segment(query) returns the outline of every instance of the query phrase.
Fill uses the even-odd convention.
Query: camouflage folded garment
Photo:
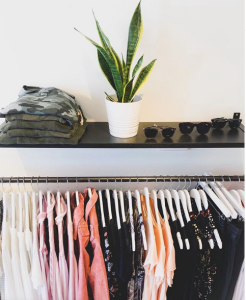
[[[62,124],[66,124],[71,125],[66,121],[67,120],[60,117],[54,116],[52,115],[48,116],[30,115],[21,113],[19,114],[14,114],[6,115],[5,118],[6,121],[10,122],[19,120],[36,122],[45,121],[53,121],[58,122]],[[1,114],[0,116],[1,118]]]
[[[82,117],[82,113],[80,108],[76,102],[73,96],[59,89],[52,87],[46,88],[32,87],[24,86],[20,92],[18,100],[10,104],[6,108],[1,109],[0,113],[1,113],[0,117],[5,117],[9,115],[25,114],[29,115],[42,116],[55,116],[61,118],[65,120],[71,125],[80,122]]]
[[[74,134],[74,129],[75,131],[78,125],[78,123],[77,122],[74,126],[62,124],[60,122],[54,121],[39,121],[39,122],[20,120],[16,120],[9,122],[5,122],[0,125],[0,132],[7,133],[8,131],[19,130],[23,130],[23,133],[27,129],[43,131],[54,131],[60,133],[64,133],[72,135]],[[23,136],[24,133],[21,135]]]
[[[7,133],[0,133],[0,144],[6,145],[23,144],[30,144],[28,145],[34,144],[32,145],[41,144],[53,145],[56,144],[63,144],[76,145],[83,135],[87,127],[87,123],[85,119],[83,125],[78,125],[77,129],[74,134],[74,135],[69,138],[53,137],[9,137]]]

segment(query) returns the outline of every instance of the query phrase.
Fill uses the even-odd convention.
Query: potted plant
[[[106,96],[105,100],[108,118],[110,134],[115,137],[126,138],[135,136],[138,132],[139,118],[142,99],[137,93],[142,85],[145,83],[154,65],[156,60],[151,61],[149,64],[142,68],[138,75],[137,74],[143,62],[143,56],[141,56],[131,73],[132,62],[138,47],[142,34],[143,26],[141,12],[141,1],[140,1],[134,12],[133,16],[130,23],[128,38],[127,53],[125,61],[122,54],[122,60],[112,46],[109,40],[102,30],[94,15],[95,20],[101,44],[100,45],[82,34],[87,39],[97,48],[98,61],[102,71],[110,84],[115,91],[115,95],[109,95],[105,92]]]

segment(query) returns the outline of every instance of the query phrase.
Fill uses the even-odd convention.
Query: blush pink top
[[[70,223],[67,217],[67,224],[68,244],[68,256],[67,260],[68,264],[68,269],[69,277],[68,282],[69,280],[68,287],[68,299],[70,300],[74,300],[78,299],[78,294],[77,296],[78,288],[78,276],[77,261],[75,255],[74,249],[73,230],[73,223],[71,220]]]
[[[145,198],[142,194],[140,195],[143,217],[144,224],[146,235],[147,245],[147,249],[145,252],[145,258],[144,265],[145,273],[144,284],[142,300],[150,300],[155,282],[155,266],[157,265],[158,261],[157,251],[156,244],[154,229],[155,223],[153,220],[152,214],[148,214],[145,199]]]
[[[92,245],[93,251],[93,258],[88,278],[90,287],[93,295],[93,300],[99,300],[103,299],[105,300],[109,300],[109,293],[107,277],[102,251],[100,244],[100,239],[98,225],[98,221],[96,211],[95,204],[98,198],[98,196],[95,189],[91,189],[92,193],[91,197],[87,203],[85,212],[86,222],[89,220],[90,228],[90,241]],[[86,199],[88,192],[88,188],[83,193]]]
[[[55,219],[56,223],[58,227],[59,250],[59,264],[60,282],[61,286],[62,298],[60,299],[67,300],[68,298],[68,269],[64,250],[63,233],[63,221],[64,217],[66,214],[67,208],[64,200],[61,194],[59,200],[57,197],[56,205],[56,210],[57,216]],[[57,202],[60,200],[60,212],[58,212],[58,204]]]
[[[72,193],[71,198],[71,205],[74,209],[73,220],[73,234],[74,240],[79,240],[79,253],[78,276],[78,300],[89,300],[88,291],[88,276],[90,269],[90,260],[89,255],[85,248],[88,244],[89,240],[89,233],[88,226],[84,218],[84,198],[81,193],[78,193],[79,199],[79,205],[76,207],[75,193]]]
[[[61,299],[61,294],[62,296],[61,289],[60,276],[59,271],[59,267],[56,253],[55,249],[54,232],[54,217],[55,197],[52,193],[50,199],[50,204],[47,209],[48,224],[49,234],[49,241],[50,249],[49,258],[50,278],[50,282],[52,298],[55,299]]]

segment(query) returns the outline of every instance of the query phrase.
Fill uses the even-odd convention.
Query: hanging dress
[[[31,278],[33,286],[38,292],[39,298],[42,299],[41,296],[44,283],[42,275],[41,266],[39,256],[39,248],[38,243],[39,245],[38,236],[38,231],[37,210],[37,205],[36,194],[33,190],[32,195],[32,255],[31,262],[32,260],[31,267]]]
[[[62,297],[61,299],[66,300],[68,299],[68,270],[67,263],[64,250],[63,229],[63,221],[67,211],[66,204],[61,194],[60,196],[60,213],[58,210],[58,204],[56,201],[56,211],[57,215],[55,219],[56,223],[58,227],[59,248],[59,261],[60,281],[61,285]],[[59,199],[56,200],[59,201]]]
[[[68,260],[67,258],[68,264],[68,299],[70,300],[74,300],[78,299],[78,270],[77,263],[74,251],[73,229],[73,223],[71,220],[70,223],[67,217],[67,224],[68,244]]]
[[[103,299],[105,300],[109,300],[109,292],[106,272],[103,258],[102,251],[100,244],[100,239],[98,226],[98,222],[95,205],[98,198],[98,196],[95,189],[91,189],[92,191],[92,195],[86,205],[85,214],[86,222],[90,221],[89,222],[90,232],[90,240],[93,250],[93,259],[91,264],[90,271],[88,277],[89,284],[91,289],[94,300],[99,300]],[[88,188],[83,193],[86,199],[88,192]]]
[[[11,192],[11,211],[12,215],[10,232],[11,234],[11,257],[12,269],[14,280],[14,285],[16,293],[16,298],[14,299],[25,299],[25,295],[23,285],[21,271],[21,265],[19,253],[19,245],[17,231],[16,227],[18,223],[18,203],[16,199],[16,194],[13,192]]]
[[[23,220],[29,219],[29,211],[26,211],[24,205],[23,199],[23,195],[20,191],[19,193],[18,204],[18,216],[19,220],[17,228],[18,228],[17,232],[19,244],[19,255],[21,270],[21,274],[24,291],[26,300],[30,300],[37,299],[37,291],[35,291],[32,285],[31,278],[31,263],[29,257],[29,255],[27,249],[25,233],[27,231],[22,229],[24,228]]]
[[[54,209],[56,201],[55,200],[55,196],[52,194],[50,194],[50,205],[48,205],[47,210],[48,225],[49,233],[49,247],[50,245],[49,255],[50,283],[52,299],[62,299],[62,294],[60,278],[59,267],[57,256],[55,248],[54,231]]]
[[[45,241],[45,227],[44,222],[47,216],[47,205],[45,197],[43,195],[43,202],[42,204],[43,208],[43,212],[40,212],[38,216],[39,228],[39,255],[40,259],[42,276],[43,284],[42,288],[41,293],[42,300],[48,300],[52,299],[50,285],[49,264],[48,262],[49,258],[48,250]]]
[[[8,300],[16,299],[17,298],[16,294],[17,290],[15,288],[13,273],[11,259],[11,246],[12,248],[11,239],[10,229],[11,213],[11,208],[12,210],[9,194],[5,193],[3,193],[3,213],[2,234],[2,259],[4,274],[4,285],[5,299]]]

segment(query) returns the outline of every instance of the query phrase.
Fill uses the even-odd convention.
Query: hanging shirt
[[[71,205],[74,211],[73,218],[73,234],[74,240],[79,240],[79,252],[78,275],[78,299],[89,300],[88,291],[88,276],[90,269],[90,258],[88,252],[86,251],[86,247],[89,241],[89,233],[88,226],[84,218],[84,198],[81,193],[78,193],[79,199],[79,205],[76,207],[75,193],[72,193],[71,198]]]
[[[41,267],[42,276],[43,284],[42,288],[41,293],[42,300],[52,299],[50,285],[49,262],[48,264],[49,256],[49,255],[45,241],[45,229],[44,222],[47,216],[47,205],[45,197],[43,195],[43,212],[40,212],[38,216],[39,228],[39,255]]]
[[[41,295],[42,293],[42,285],[44,284],[42,274],[40,262],[39,257],[38,242],[39,244],[38,237],[38,232],[37,211],[37,207],[36,196],[35,192],[32,192],[32,253],[31,274],[31,278],[34,289],[38,290],[38,294]]]
[[[13,191],[11,194],[11,211],[12,215],[10,232],[11,236],[11,257],[12,269],[14,281],[13,281],[15,289],[16,294],[16,298],[23,299],[25,299],[25,295],[23,285],[21,272],[21,268],[19,252],[19,245],[18,240],[17,231],[16,227],[18,223],[18,202],[16,199],[16,195]],[[12,197],[14,197],[14,201],[12,201]]]
[[[52,298],[55,299],[62,299],[62,294],[61,283],[60,278],[58,261],[55,248],[54,231],[54,209],[56,201],[55,200],[55,196],[52,194],[50,194],[50,205],[48,205],[47,210],[48,225],[49,233],[49,244],[50,248],[49,253],[50,283]]]
[[[59,266],[60,280],[62,295],[62,299],[66,300],[68,297],[68,270],[64,249],[63,228],[63,221],[66,214],[67,208],[64,200],[61,194],[59,199],[57,198],[56,206],[56,210],[57,216],[55,219],[56,223],[58,227],[59,248]],[[58,210],[58,202],[60,200],[60,213]]]
[[[71,300],[76,300],[78,296],[77,297],[78,291],[78,273],[77,262],[75,256],[74,249],[73,230],[73,223],[71,220],[70,223],[67,217],[67,224],[68,244],[68,260],[67,258],[68,264],[68,299]],[[72,221],[72,217],[71,215],[71,219]]]
[[[147,245],[147,249],[145,252],[145,260],[144,262],[145,276],[143,294],[143,300],[150,300],[155,282],[155,266],[157,265],[158,261],[158,260],[155,237],[153,225],[154,227],[153,219],[151,214],[148,214],[147,208],[145,200],[145,197],[141,194],[140,196],[143,215],[143,218],[146,235]]]
[[[19,255],[21,270],[22,281],[24,290],[25,298],[26,299],[28,300],[37,299],[37,291],[34,290],[32,285],[31,278],[30,270],[31,268],[29,257],[26,245],[25,235],[26,231],[22,231],[24,227],[23,220],[29,219],[29,211],[26,211],[25,208],[23,200],[23,196],[19,191],[20,198],[19,196],[18,203],[19,207],[18,211],[19,217],[22,216],[22,220],[21,224],[18,222],[19,223],[17,227],[18,228],[17,233],[19,244]],[[19,296],[18,299],[20,299]]]
[[[10,225],[11,209],[11,205],[9,194],[5,193],[4,192],[3,199],[4,210],[3,214],[2,233],[2,258],[4,274],[5,277],[4,284],[5,299],[7,300],[16,299],[16,294],[17,290],[15,288],[13,273],[11,259],[11,247],[13,247],[11,243]]]
[[[153,201],[154,200],[150,198],[150,204],[152,220],[153,220],[156,245],[156,249],[157,253],[158,261],[157,265],[155,267],[155,274],[154,272],[155,279],[155,283],[153,287],[152,296],[151,300],[155,300],[158,299],[158,290],[161,285],[164,281],[165,271],[165,258],[166,256],[164,243],[162,230],[161,226],[161,222],[159,225],[156,220],[154,205]],[[161,217],[158,210],[159,217],[161,218]]]
[[[90,226],[90,240],[93,250],[93,258],[88,278],[93,297],[94,300],[98,300],[102,299],[109,300],[109,292],[105,267],[103,258],[102,251],[100,244],[100,239],[98,225],[98,221],[96,211],[95,204],[98,198],[98,196],[95,190],[96,189],[92,189],[92,196],[87,203],[85,212],[86,222],[90,221],[89,222]],[[83,194],[84,194],[85,198],[87,197],[88,189],[86,189]]]

